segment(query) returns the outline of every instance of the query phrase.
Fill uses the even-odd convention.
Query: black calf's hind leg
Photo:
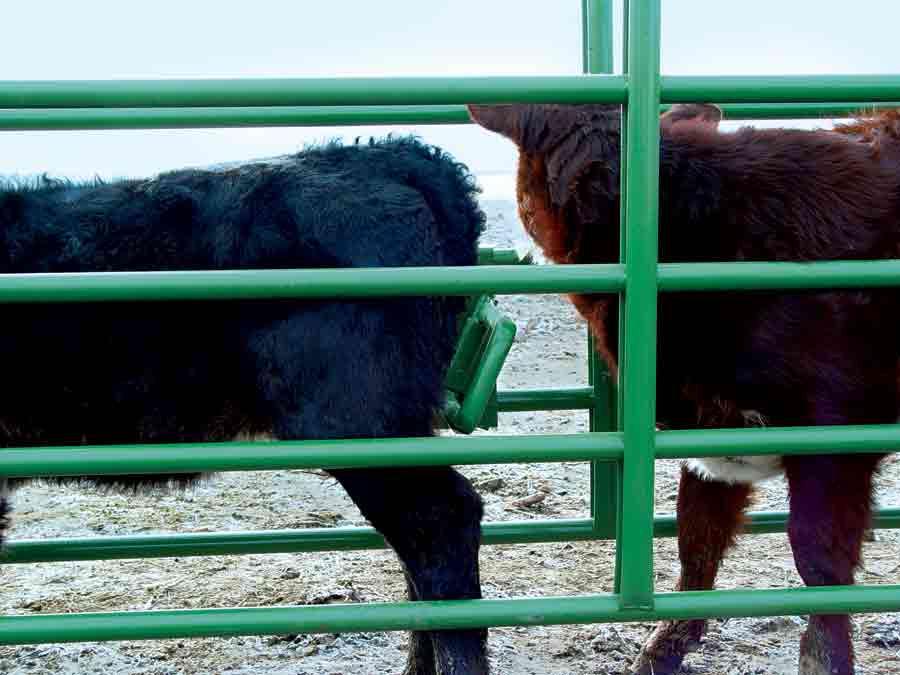
[[[412,631],[409,637],[408,660],[402,675],[417,675],[434,673],[434,652],[430,634],[423,631]],[[404,572],[406,581],[408,599],[412,601],[420,600],[414,584],[408,572]]]
[[[418,600],[471,599],[481,597],[478,563],[481,518],[483,513],[481,500],[467,479],[450,467],[377,470],[346,470],[333,472],[367,519],[383,534],[402,562],[411,594]],[[486,651],[487,630],[413,632],[406,675],[481,675],[489,672]]]
[[[432,341],[373,339],[380,335],[403,336],[411,330],[410,319],[391,303],[349,303],[314,306],[258,331],[249,341],[251,371],[259,388],[261,407],[272,420],[274,436],[282,440],[383,437],[420,437],[432,435],[432,410],[438,405],[442,386],[439,368],[435,368]],[[480,598],[478,562],[482,502],[469,482],[450,467],[340,470],[332,471],[365,517],[381,532],[402,561],[412,599],[421,600]],[[488,671],[485,630],[412,633],[407,675],[485,675]],[[410,363],[416,364],[415,373],[407,373]]]

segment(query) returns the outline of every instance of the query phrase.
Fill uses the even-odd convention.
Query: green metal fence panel
[[[484,524],[484,540],[488,544],[593,539],[618,535],[616,593],[598,596],[286,608],[266,608],[0,617],[0,644],[277,633],[456,628],[485,626],[900,610],[900,586],[811,588],[691,593],[654,593],[651,537],[675,535],[674,517],[653,517],[653,460],[738,455],[872,453],[900,450],[900,425],[665,431],[654,430],[656,293],[900,286],[900,260],[811,262],[657,264],[658,116],[664,102],[715,101],[730,118],[827,117],[900,100],[900,76],[659,77],[660,0],[625,0],[624,76],[297,79],[255,80],[0,82],[0,129],[132,128],[377,123],[454,123],[466,121],[460,103],[537,102],[624,102],[622,255],[620,264],[522,267],[465,268],[234,271],[0,275],[0,302],[190,301],[285,297],[361,297],[503,293],[619,293],[623,301],[621,390],[618,403],[593,354],[589,387],[496,393],[499,411],[572,408],[590,410],[591,432],[571,435],[285,442],[4,449],[0,454],[0,476],[25,476],[403,466],[528,462],[591,461],[593,493],[591,518]],[[14,542],[0,559],[3,563],[370,548],[384,547],[383,538],[367,527],[322,530],[165,535]],[[583,0],[585,71],[611,71],[611,13],[609,0]],[[751,515],[751,532],[783,531],[786,513],[760,513]],[[900,527],[900,509],[884,509],[875,518],[876,527]],[[608,515],[616,500],[608,497],[621,484],[629,498]],[[598,432],[620,413],[618,431]]]

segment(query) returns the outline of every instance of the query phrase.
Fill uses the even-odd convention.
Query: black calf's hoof
[[[489,675],[490,671],[488,662],[484,659],[472,660],[462,659],[439,667],[419,661],[412,663],[407,663],[406,668],[402,671],[401,675]]]

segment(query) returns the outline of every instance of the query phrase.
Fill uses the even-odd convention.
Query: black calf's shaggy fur
[[[456,321],[463,299],[418,297],[367,300],[8,305],[3,308],[5,329],[0,335],[3,383],[0,393],[0,447],[227,440],[240,433],[270,433],[278,439],[428,436],[442,399],[443,379],[456,340]],[[183,170],[148,179],[94,185],[46,184],[30,187],[0,186],[0,273],[474,265],[484,218],[476,203],[474,183],[463,167],[436,149],[407,138],[353,145],[327,145],[274,161],[215,171]],[[383,533],[404,563],[411,600],[480,597],[477,560],[482,506],[470,484],[451,468],[333,471],[368,520]],[[408,674],[487,673],[483,631],[413,634]],[[92,478],[95,482],[131,484],[192,480],[185,476]],[[11,505],[1,500],[0,515]]]

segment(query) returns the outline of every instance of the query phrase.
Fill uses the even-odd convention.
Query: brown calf
[[[805,261],[898,258],[900,195],[898,189],[897,114],[884,115],[831,131],[746,128],[730,134],[718,132],[719,109],[704,105],[675,107],[661,119],[659,261]],[[660,424],[672,429],[760,426],[789,426],[890,423],[897,419],[898,295],[894,290],[839,290],[831,291],[668,293],[659,297],[657,411]],[[727,458],[691,461],[684,465],[678,499],[680,590],[711,589],[722,558],[740,529],[755,481],[785,473],[790,489],[789,537],[799,573],[808,586],[851,584],[860,559],[862,536],[870,521],[873,473],[884,454]],[[512,140],[519,148],[517,197],[522,223],[547,256],[556,263],[613,263],[619,256],[620,112],[618,106],[476,105],[468,107],[475,122]],[[855,671],[848,616],[812,616],[800,646],[800,675],[849,674]],[[696,648],[707,624],[704,620],[661,622],[633,666],[633,673],[663,675],[675,673],[686,654]],[[613,296],[579,294],[571,299],[590,325],[602,355],[614,373],[618,363],[617,304]]]

